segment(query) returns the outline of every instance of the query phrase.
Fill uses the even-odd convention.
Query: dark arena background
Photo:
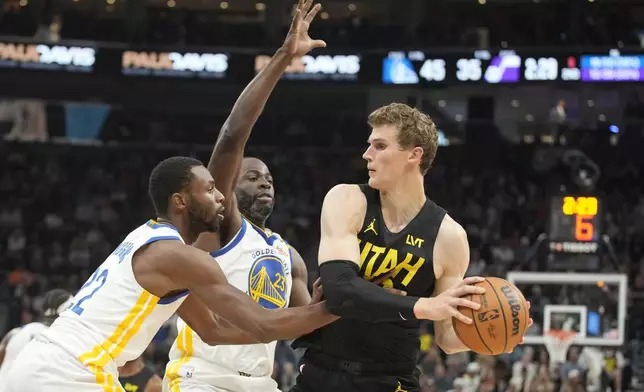
[[[472,253],[468,275],[501,276],[517,284],[531,304],[534,321],[524,344],[511,353],[492,358],[468,353],[445,355],[434,342],[431,322],[422,327],[420,368],[422,391],[607,391],[644,390],[644,41],[644,2],[636,0],[325,0],[310,35],[329,44],[292,63],[283,76],[252,133],[246,153],[264,159],[274,175],[278,202],[268,224],[298,249],[308,265],[310,284],[316,279],[320,208],[326,191],[339,182],[364,182],[368,176],[362,156],[370,130],[365,119],[374,108],[393,102],[407,103],[430,115],[440,128],[440,147],[425,184],[428,195],[466,228]],[[74,293],[131,229],[155,216],[147,195],[147,179],[154,164],[171,155],[189,155],[207,161],[216,137],[237,96],[281,44],[291,19],[292,0],[0,0],[0,274],[0,333],[30,322],[42,304],[42,293],[58,286]],[[143,359],[162,376],[177,328],[171,318],[146,351]],[[283,392],[293,386],[300,354],[279,341],[274,376]]]

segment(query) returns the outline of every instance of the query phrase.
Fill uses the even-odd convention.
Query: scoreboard
[[[292,61],[281,78],[291,83],[334,83],[348,85],[416,85],[421,86],[462,85],[507,85],[549,83],[571,84],[580,83],[625,83],[644,82],[644,48],[623,49],[571,48],[527,49],[483,49],[473,50],[461,49],[373,51],[351,51],[319,50]],[[107,45],[97,42],[40,43],[29,39],[0,40],[0,72],[35,72],[80,73],[129,79],[136,78],[168,78],[205,79],[214,83],[246,83],[266,66],[272,55],[259,49],[227,48],[208,48],[184,50],[177,48],[132,47],[128,45]]]
[[[490,51],[486,50],[477,50],[469,53],[441,55],[427,53],[419,51],[402,52],[398,51],[389,53],[383,60],[382,75],[382,83],[404,85],[444,83],[451,84],[468,84],[472,83],[491,84],[511,84],[527,82],[582,81],[582,72],[579,55],[567,55],[566,53],[537,55],[533,53],[528,54],[511,50]]]
[[[552,253],[585,254],[593,254],[598,252],[601,235],[601,227],[602,215],[600,199],[594,196],[558,196],[551,199],[550,223],[549,232],[549,248]]]

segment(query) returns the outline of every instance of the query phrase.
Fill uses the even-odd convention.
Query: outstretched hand
[[[314,0],[299,0],[293,18],[289,31],[283,45],[283,49],[292,57],[302,57],[315,48],[321,48],[326,47],[326,43],[322,40],[313,40],[309,35],[309,28],[313,20],[321,8],[321,4],[317,4],[311,8]]]

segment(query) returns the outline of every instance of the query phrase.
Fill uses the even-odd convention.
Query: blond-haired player
[[[439,346],[448,353],[468,350],[457,337],[452,325],[453,316],[469,324],[473,321],[458,311],[458,306],[477,310],[480,305],[468,299],[469,295],[483,293],[484,289],[471,285],[484,279],[476,277],[463,279],[469,263],[469,247],[464,229],[425,195],[424,177],[430,168],[437,151],[437,130],[433,121],[419,110],[400,103],[393,103],[371,112],[368,122],[372,129],[364,155],[369,173],[368,185],[340,184],[330,190],[324,200],[321,216],[321,238],[319,252],[320,275],[329,310],[343,318],[297,341],[294,346],[307,348],[293,392],[352,391],[385,392],[398,391],[419,392],[416,364],[419,352],[419,319],[434,320],[435,339]],[[394,296],[365,280],[391,272],[394,276],[384,285],[406,291],[409,296]]]

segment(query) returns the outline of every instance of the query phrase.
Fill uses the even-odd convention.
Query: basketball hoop
[[[544,336],[546,349],[547,349],[550,356],[550,364],[552,368],[557,363],[562,363],[566,362],[566,356],[569,348],[577,336],[577,332],[568,330],[556,330],[552,330],[546,331]]]

